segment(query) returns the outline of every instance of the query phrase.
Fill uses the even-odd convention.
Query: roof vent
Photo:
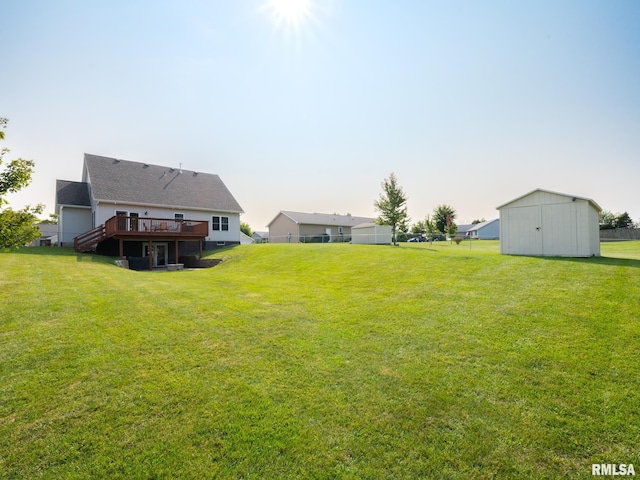
[[[180,174],[184,173],[182,171],[182,163],[178,164],[180,165],[179,174]]]
[[[144,163],[143,166],[143,168],[148,168],[149,166],[149,164],[148,163]]]

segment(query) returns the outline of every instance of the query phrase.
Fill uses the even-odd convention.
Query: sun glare
[[[306,19],[311,16],[312,0],[268,0],[267,9],[277,25],[298,26]]]

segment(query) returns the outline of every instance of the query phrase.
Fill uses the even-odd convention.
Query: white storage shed
[[[382,244],[389,245],[392,241],[392,233],[391,226],[385,225],[378,225],[374,223],[362,223],[351,228],[351,237],[352,235],[351,243],[356,244]]]
[[[502,254],[544,256],[587,257],[600,255],[599,220],[600,206],[592,199],[559,193],[541,189],[537,189],[496,208],[500,211],[500,246]]]

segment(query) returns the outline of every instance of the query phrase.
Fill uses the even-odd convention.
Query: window
[[[183,220],[184,218],[184,214],[179,213],[175,213],[174,217],[176,221],[177,220]]]
[[[219,216],[213,216],[212,219],[212,230],[215,231],[228,231],[229,229],[229,217]]]

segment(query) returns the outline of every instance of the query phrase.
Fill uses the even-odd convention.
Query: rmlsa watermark
[[[592,464],[592,475],[597,476],[635,476],[635,469],[633,464]]]

